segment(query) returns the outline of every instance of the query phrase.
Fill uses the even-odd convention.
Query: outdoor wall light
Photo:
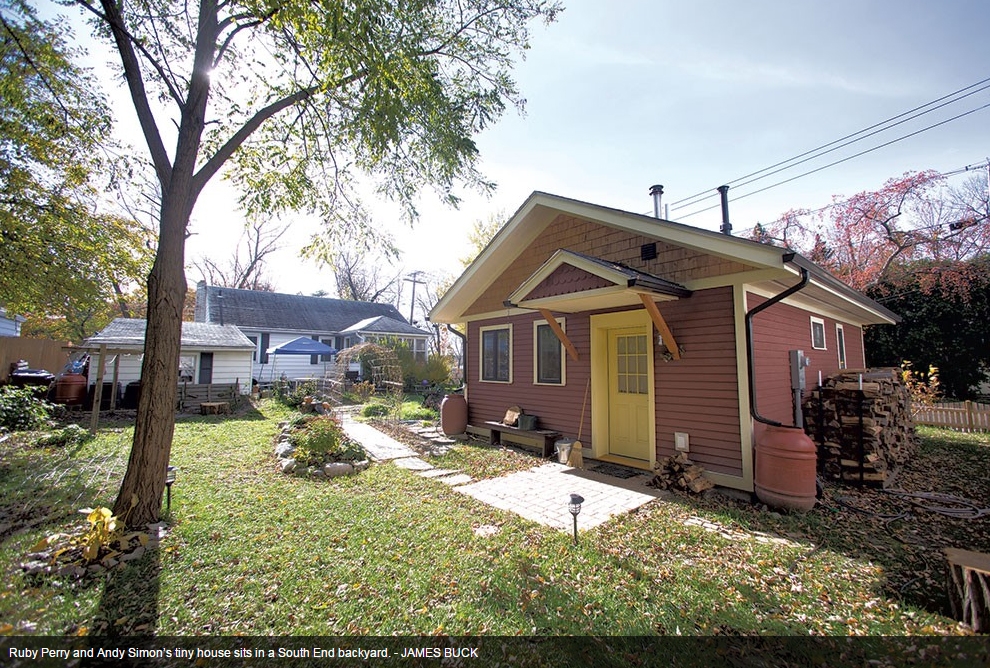
[[[577,518],[581,510],[581,506],[584,501],[583,497],[577,494],[570,494],[570,500],[568,506],[568,511],[573,515],[574,537],[574,543],[578,544],[578,535]]]
[[[166,471],[165,483],[166,487],[166,499],[167,511],[170,511],[171,491],[171,485],[175,482],[178,469],[176,466],[168,465]]]

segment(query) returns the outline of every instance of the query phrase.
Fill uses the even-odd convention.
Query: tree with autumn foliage
[[[925,289],[946,286],[964,290],[972,268],[965,261],[990,250],[990,226],[987,222],[986,201],[974,197],[980,191],[972,188],[968,197],[963,190],[946,188],[946,177],[934,171],[908,173],[889,180],[879,190],[862,192],[847,198],[837,196],[831,205],[815,211],[791,210],[769,225],[757,224],[750,238],[798,251],[854,288],[863,290],[888,280],[922,260],[934,262],[941,268],[938,272],[926,274]]]
[[[938,367],[943,390],[952,397],[970,397],[990,369],[990,350],[984,330],[990,315],[987,308],[990,232],[987,179],[981,175],[970,179],[962,187],[949,187],[944,176],[930,171],[907,174],[888,181],[878,191],[865,191],[848,198],[836,197],[833,204],[818,211],[791,210],[769,225],[756,225],[752,239],[794,249],[903,317],[901,325],[868,327],[865,334],[867,360],[870,365],[897,366],[909,359],[916,368]]]
[[[109,110],[91,73],[73,64],[80,53],[65,39],[70,32],[64,20],[43,18],[34,4],[20,0],[0,0],[0,165],[0,303],[10,311],[28,316],[23,334],[80,341],[105,325],[115,315],[127,315],[133,286],[149,271],[153,235],[142,225],[113,208],[105,192],[118,174],[118,160],[105,142],[111,127]]]

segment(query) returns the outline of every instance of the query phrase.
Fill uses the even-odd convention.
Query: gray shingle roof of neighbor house
[[[222,325],[198,322],[183,322],[181,344],[183,348],[192,348],[241,350],[255,350],[255,345],[234,325]],[[96,347],[105,344],[110,348],[117,346],[125,348],[143,347],[145,341],[146,321],[142,319],[117,318],[110,323],[100,332],[86,339],[83,346],[89,348]]]
[[[206,285],[202,282],[197,285],[196,321],[231,324],[239,327],[266,331],[339,332],[365,319],[383,316],[407,323],[394,306],[386,304],[237,289]]]
[[[382,334],[392,334],[408,336],[418,336],[427,337],[431,335],[429,331],[425,331],[407,323],[404,319],[400,321],[390,317],[384,316],[376,316],[360,321],[341,331],[341,334],[360,332],[366,332]]]

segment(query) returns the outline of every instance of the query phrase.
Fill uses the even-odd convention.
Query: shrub
[[[374,384],[369,381],[361,381],[363,382],[356,383],[352,386],[351,390],[359,403],[366,403],[375,392]]]
[[[415,401],[407,401],[402,404],[400,415],[400,419],[407,420],[431,421],[436,420],[439,416],[438,412]]]
[[[38,438],[36,442],[39,446],[49,447],[74,445],[84,443],[91,439],[92,435],[85,429],[75,424],[71,424],[62,429],[55,430]]]
[[[361,411],[361,415],[365,417],[386,417],[390,412],[390,407],[382,403],[369,403],[364,406]]]
[[[19,388],[7,385],[0,388],[0,427],[12,430],[25,430],[36,429],[44,425],[51,415],[51,407],[46,401],[36,398],[31,388]]]
[[[297,450],[292,455],[297,461],[306,465],[317,465],[329,461],[355,461],[364,459],[364,452],[360,445],[349,439],[344,432],[339,420],[333,416],[325,415],[307,422],[303,428],[289,438]]]
[[[273,397],[281,403],[292,408],[297,408],[303,403],[303,399],[308,396],[313,396],[316,392],[317,386],[315,380],[310,380],[300,383],[293,389],[288,381],[284,380],[274,381],[272,387]]]

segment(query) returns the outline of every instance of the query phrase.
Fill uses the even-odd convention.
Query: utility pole
[[[412,290],[410,308],[409,324],[413,324],[413,320],[415,304],[415,300],[416,284],[425,284],[425,281],[420,281],[419,277],[422,272],[418,270],[411,272],[411,277],[406,277],[402,280],[412,282]]]

